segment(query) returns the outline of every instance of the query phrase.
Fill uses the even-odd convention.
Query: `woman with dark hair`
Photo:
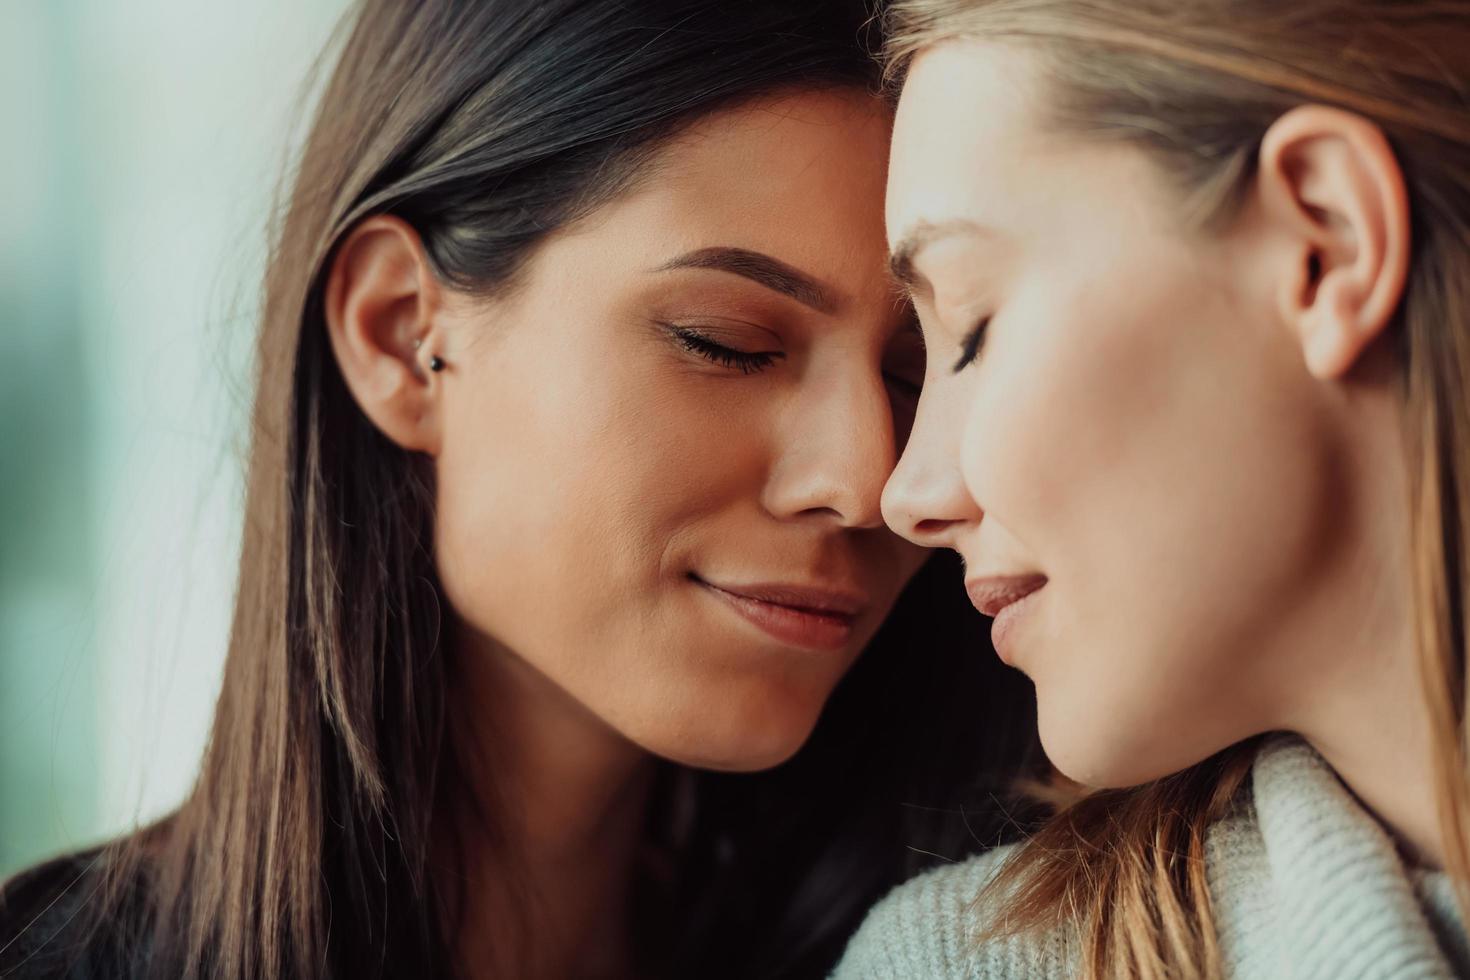
[[[950,559],[931,560],[882,526],[878,497],[911,422],[923,358],[910,315],[887,285],[881,208],[890,112],[875,92],[859,3],[368,0],[361,5],[309,137],[267,273],[237,606],[212,736],[193,792],[173,815],[99,850],[46,864],[8,883],[0,910],[0,972],[7,976],[326,977],[795,977],[823,975],[867,904],[934,854],[956,858],[997,837],[1000,814],[963,808],[1010,773],[1029,746],[1029,699],[987,656]]]

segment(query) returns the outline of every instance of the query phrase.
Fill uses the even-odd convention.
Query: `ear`
[[[1320,379],[1341,379],[1390,323],[1402,299],[1408,272],[1410,247],[1409,207],[1403,175],[1391,146],[1377,125],[1354,113],[1313,104],[1287,111],[1267,130],[1259,154],[1258,182],[1269,220],[1289,237],[1295,265],[1278,287],[1279,312],[1297,334],[1309,372]]]
[[[331,346],[350,393],[373,424],[398,446],[435,455],[439,452],[442,374],[428,369],[439,339],[434,320],[442,302],[441,289],[431,269],[418,234],[409,224],[395,217],[382,215],[368,218],[353,228],[336,252],[325,289],[325,316]]]

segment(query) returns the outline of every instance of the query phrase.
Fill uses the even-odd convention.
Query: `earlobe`
[[[443,360],[436,350],[435,320],[441,304],[441,289],[431,269],[416,231],[400,218],[379,215],[366,219],[350,231],[336,251],[324,293],[325,319],[333,353],[348,389],[363,412],[387,437],[404,448],[437,455],[439,448],[439,408]]]
[[[1279,303],[1281,315],[1296,332],[1308,371],[1324,380],[1340,379],[1352,369],[1366,349],[1391,325],[1407,283],[1410,247],[1409,209],[1404,177],[1390,144],[1376,125],[1357,114],[1314,104],[1289,111],[1270,127],[1260,149],[1258,179],[1269,218],[1288,239],[1295,264],[1281,280]]]

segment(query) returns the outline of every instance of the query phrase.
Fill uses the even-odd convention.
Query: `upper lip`
[[[859,592],[853,590],[784,583],[727,584],[714,582],[695,576],[700,583],[740,597],[824,615],[857,618],[870,606],[869,600]]]
[[[1041,588],[1047,581],[1046,576],[1038,574],[994,576],[974,578],[966,581],[966,588],[973,604],[982,614],[993,617],[1005,608]]]

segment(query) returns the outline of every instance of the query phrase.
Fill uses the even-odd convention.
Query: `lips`
[[[1026,575],[979,578],[967,581],[966,587],[972,602],[982,614],[993,617],[991,632],[992,645],[1004,663],[1015,665],[1018,653],[1015,636],[1020,622],[1036,601],[1035,595],[1048,581],[1044,575]]]
[[[1025,598],[1046,584],[1047,576],[1037,574],[1020,576],[1002,576],[973,579],[966,582],[966,589],[975,608],[986,616],[996,617],[1008,606]]]
[[[849,643],[856,622],[871,603],[855,591],[823,588],[797,584],[773,583],[747,584],[713,583],[691,574],[690,579],[749,623],[782,643],[809,649],[840,649]]]

